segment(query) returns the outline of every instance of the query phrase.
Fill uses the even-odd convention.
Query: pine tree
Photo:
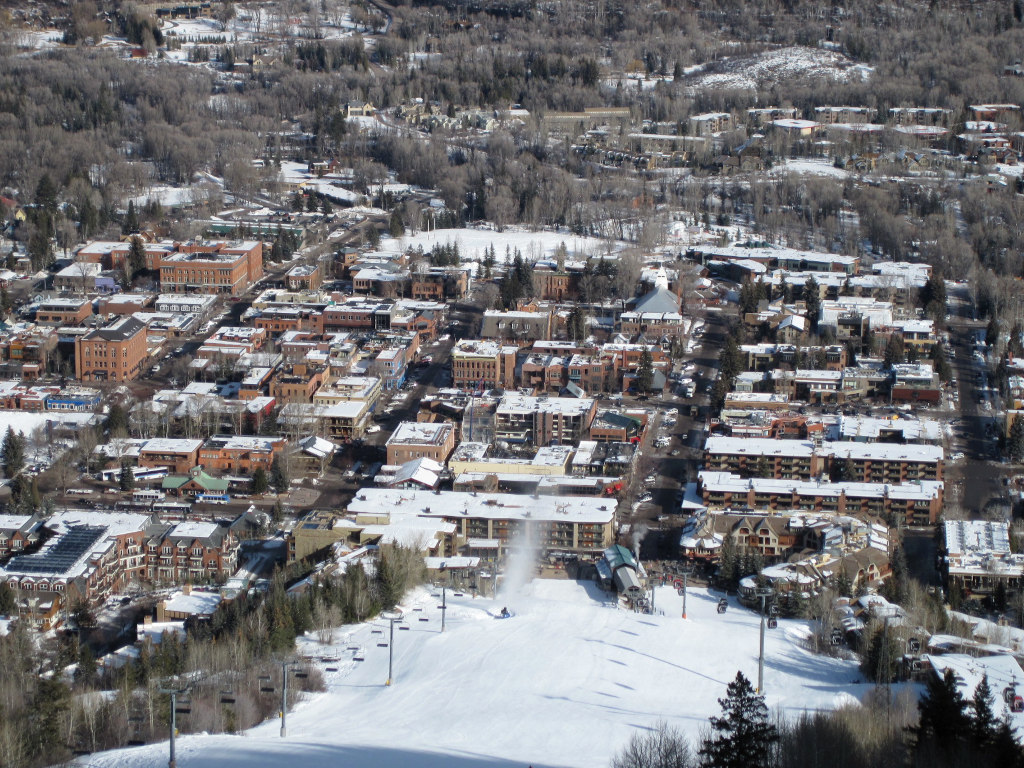
[[[654,378],[653,359],[649,350],[645,348],[642,353],[640,358],[637,375],[637,387],[640,393],[649,393],[653,387]]]
[[[144,244],[141,238],[137,236],[131,238],[129,251],[127,261],[127,271],[129,278],[133,278],[146,268],[146,253]]]
[[[987,750],[994,744],[998,727],[998,721],[994,713],[994,697],[986,673],[976,688],[970,705],[971,735],[974,745],[981,750]]]
[[[134,203],[135,202],[130,200],[125,218],[122,223],[122,235],[136,234],[139,230],[139,222]]]
[[[21,433],[17,433],[9,426],[5,434],[0,451],[0,459],[3,463],[3,468],[7,478],[11,478],[18,474],[25,465],[25,444],[24,437]]]
[[[252,495],[260,495],[265,494],[269,487],[269,483],[266,471],[261,467],[257,467],[252,476],[250,484],[250,491]]]
[[[123,491],[130,491],[134,489],[135,485],[135,478],[131,467],[127,462],[123,462],[119,474],[119,488]]]
[[[1018,415],[1014,417],[1007,442],[1007,451],[1010,459],[1015,462],[1020,462],[1024,461],[1024,417]]]
[[[920,753],[952,755],[957,752],[967,734],[971,733],[971,720],[966,711],[967,705],[957,685],[953,672],[948,668],[942,678],[932,674],[927,680],[925,693],[918,702],[920,720],[914,731],[914,750]]]
[[[280,494],[288,492],[289,484],[289,480],[286,469],[280,455],[276,455],[273,460],[271,467],[270,478],[270,483],[276,492]]]
[[[773,747],[779,739],[779,733],[775,725],[770,722],[768,709],[762,695],[758,695],[742,673],[738,672],[735,680],[728,685],[726,698],[719,699],[723,717],[711,717],[712,734],[703,740],[699,752],[706,768],[765,768],[772,763]]]
[[[820,298],[820,290],[818,282],[813,277],[809,277],[805,283],[802,296],[806,309],[806,315],[812,331],[817,332],[820,307],[821,303]]]

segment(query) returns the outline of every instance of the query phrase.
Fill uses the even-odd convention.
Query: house
[[[298,441],[298,449],[291,457],[290,467],[294,474],[305,477],[318,477],[322,476],[324,469],[329,466],[337,449],[334,442],[312,435]]]
[[[376,112],[376,108],[369,102],[355,100],[346,102],[343,108],[346,118],[353,117],[372,117]]]
[[[37,515],[25,515],[5,514],[0,516],[0,558],[29,551],[42,542],[44,537],[43,522],[41,517]]]

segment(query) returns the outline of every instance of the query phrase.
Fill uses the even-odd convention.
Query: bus
[[[135,490],[132,494],[133,501],[140,502],[147,502],[151,504],[156,502],[163,501],[166,497],[163,492],[154,490]]]
[[[192,505],[188,503],[168,501],[160,501],[152,504],[152,510],[162,517],[175,518],[182,518],[189,514],[192,509]]]
[[[224,504],[230,502],[230,495],[226,494],[200,493],[195,496],[196,502],[201,502],[217,504]]]

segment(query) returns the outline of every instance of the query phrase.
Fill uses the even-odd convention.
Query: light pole
[[[170,694],[170,723],[169,746],[169,755],[168,768],[176,768],[176,732],[177,696],[186,694],[189,690],[188,686],[180,687],[174,687],[166,685],[162,685],[157,689],[159,693]],[[182,713],[186,713],[190,712],[190,708],[187,709],[183,708]]]
[[[446,612],[446,585],[442,585],[442,605],[440,608],[442,616],[441,630],[442,634],[445,630]]]
[[[765,619],[765,601],[767,597],[773,594],[773,590],[768,588],[756,588],[755,595],[760,598],[760,637],[758,671],[758,679],[757,694],[764,695],[764,684],[763,680],[764,666],[765,628],[766,624]]]
[[[401,610],[396,609],[391,611],[382,612],[381,616],[390,622],[390,637],[388,645],[389,653],[388,677],[386,682],[386,686],[391,686],[393,679],[393,661],[394,639],[394,626],[396,621],[402,621],[403,615]]]

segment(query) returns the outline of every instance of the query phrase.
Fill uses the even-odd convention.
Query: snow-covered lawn
[[[387,621],[337,629],[334,646],[320,646],[313,636],[300,641],[301,653],[339,660],[319,663],[328,691],[310,696],[288,714],[288,738],[280,739],[278,721],[266,722],[241,736],[209,735],[184,736],[178,740],[179,768],[235,768],[300,764],[305,768],[352,768],[508,766],[604,766],[633,733],[663,719],[695,738],[739,669],[756,684],[759,619],[733,602],[725,615],[716,614],[717,597],[701,589],[690,589],[687,620],[681,620],[681,598],[671,586],[657,589],[656,606],[664,615],[641,615],[619,609],[595,587],[574,582],[535,580],[518,595],[491,600],[448,595],[447,631],[440,634],[439,598],[421,589],[406,601],[407,630],[395,629],[394,685],[385,687],[388,669]],[[855,663],[811,654],[799,641],[809,633],[805,622],[783,620],[767,635],[765,677],[768,704],[789,716],[854,700],[871,687],[861,682]],[[77,765],[98,768],[137,768],[162,764],[168,748],[165,743],[81,758]],[[514,613],[511,619],[495,619],[505,604]]]

